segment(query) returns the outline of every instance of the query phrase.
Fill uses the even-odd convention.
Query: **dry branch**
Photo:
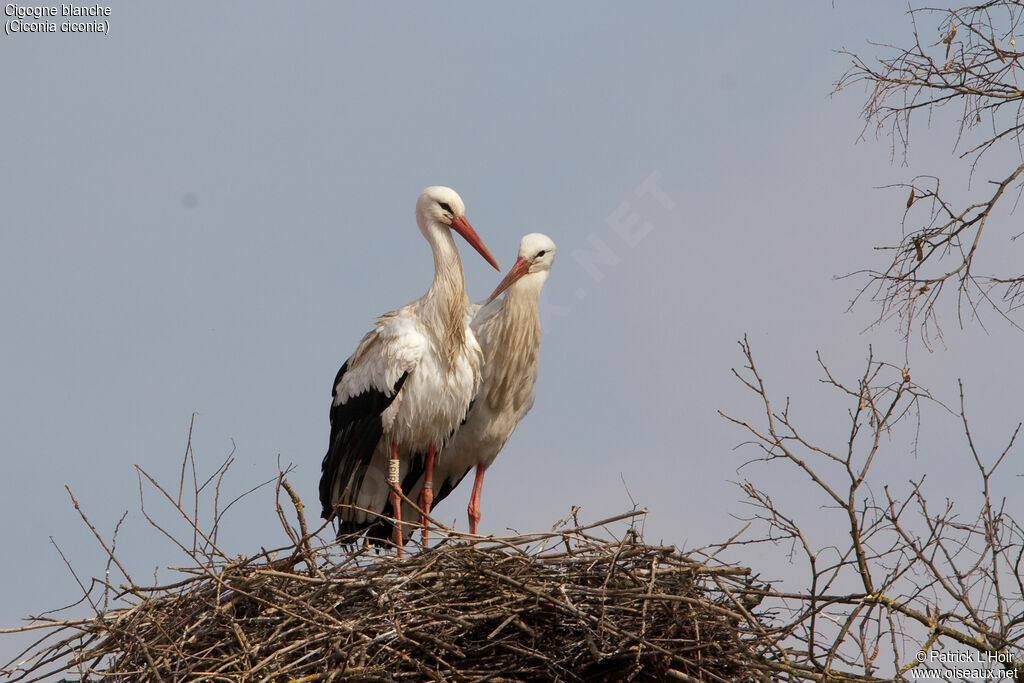
[[[899,45],[872,45],[881,54],[874,58],[843,49],[853,63],[836,85],[835,92],[863,84],[867,96],[861,112],[866,128],[890,137],[893,155],[906,161],[914,125],[947,126],[949,145],[968,180],[962,189],[934,175],[920,175],[895,187],[908,196],[899,240],[875,248],[889,256],[887,265],[853,273],[867,279],[853,303],[865,296],[879,304],[878,322],[895,319],[906,337],[918,329],[926,345],[942,335],[937,305],[952,296],[956,300],[958,321],[979,315],[979,307],[990,308],[1019,328],[1012,317],[1024,304],[1024,275],[1016,265],[994,265],[1021,234],[1019,223],[1006,215],[1020,200],[1024,170],[1024,55],[1014,39],[1024,20],[1024,3],[1019,0],[990,0],[981,4],[950,8],[916,7],[909,8],[909,37]],[[950,123],[940,115],[949,109],[955,120]],[[992,162],[982,169],[983,158]]]
[[[645,545],[631,527],[619,540],[600,540],[591,532],[612,522],[603,522],[538,534],[479,541],[450,533],[440,545],[404,559],[329,545],[311,546],[308,534],[289,548],[246,559],[210,561],[168,587],[130,587],[121,595],[146,596],[91,618],[33,624],[23,628],[48,630],[47,638],[1,671],[12,681],[34,681],[48,675],[77,673],[82,680],[183,681],[473,680],[654,681],[666,680],[713,681],[772,680],[764,655],[771,649],[772,633],[752,611],[764,590],[752,588],[747,570],[725,566],[705,566],[670,547]],[[300,528],[306,528],[296,494],[283,485],[299,514]]]

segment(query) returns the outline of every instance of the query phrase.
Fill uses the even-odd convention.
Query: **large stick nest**
[[[91,618],[39,623],[48,634],[1,672],[15,680],[37,680],[58,674],[82,681],[589,681],[750,681],[771,679],[765,660],[772,648],[768,630],[753,613],[761,591],[751,586],[747,570],[702,564],[679,553],[674,547],[646,545],[632,525],[617,540],[600,539],[590,531],[643,513],[630,513],[611,520],[544,533],[483,540],[440,529],[444,541],[426,551],[375,555],[366,549],[347,552],[332,545],[313,549],[305,533],[293,547],[251,558],[213,560],[183,571],[186,577],[170,586],[122,586],[126,607],[106,610]]]

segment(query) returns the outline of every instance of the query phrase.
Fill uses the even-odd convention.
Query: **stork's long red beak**
[[[500,272],[500,267],[480,238],[465,217],[457,217],[452,220],[452,228],[459,234],[489,263]]]
[[[519,257],[510,270],[487,300],[487,303],[490,303],[509,287],[522,277],[529,271],[530,264],[524,257]]]

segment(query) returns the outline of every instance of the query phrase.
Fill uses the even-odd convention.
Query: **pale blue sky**
[[[823,402],[814,361],[815,349],[848,379],[861,371],[868,345],[900,363],[905,349],[890,327],[862,333],[876,310],[844,311],[857,285],[832,276],[881,262],[871,246],[895,234],[906,196],[873,188],[953,163],[943,139],[901,167],[891,165],[887,141],[859,142],[861,91],[827,97],[848,61],[833,51],[903,37],[908,26],[899,3],[515,3],[112,3],[110,35],[0,35],[0,124],[4,139],[0,172],[0,317],[0,420],[2,545],[2,624],[78,599],[78,588],[49,542],[52,535],[84,577],[102,573],[104,557],[66,499],[65,482],[105,534],[128,509],[119,555],[140,577],[185,560],[139,516],[135,463],[167,483],[176,482],[191,413],[197,412],[193,446],[201,467],[213,468],[235,447],[236,464],[225,485],[235,494],[276,473],[277,457],[298,467],[290,479],[314,509],[320,461],[326,448],[331,379],[376,316],[422,295],[430,281],[430,255],[412,220],[415,197],[428,184],[449,184],[461,193],[474,226],[505,269],[512,264],[522,234],[544,231],[560,245],[547,293],[537,405],[487,475],[481,531],[546,529],[576,503],[591,521],[629,508],[622,477],[638,504],[649,507],[648,537],[690,547],[723,540],[737,528],[736,467],[751,454],[731,450],[744,436],[715,415],[718,408],[753,418],[755,406],[729,372],[742,361],[734,342],[747,332],[767,378],[833,445],[843,444],[842,405]],[[984,447],[1000,446],[1022,415],[1005,382],[1021,376],[1020,336],[992,317],[988,335],[947,320],[947,346],[929,354],[913,343],[908,351],[913,377],[949,401],[964,376]],[[928,470],[940,496],[959,496],[965,454],[954,424],[937,414],[925,455],[913,460],[905,441],[895,440],[886,465],[896,482]],[[268,489],[240,504],[226,520],[220,541],[231,553],[247,553],[282,541]],[[463,248],[470,298],[482,299],[500,278],[474,252]],[[634,246],[626,245],[607,223],[626,203],[652,230]],[[615,249],[619,261],[594,278],[575,251],[591,249],[595,238]],[[438,507],[439,516],[465,528],[465,490]],[[674,207],[634,192],[653,173]],[[747,562],[783,575],[784,561],[755,553]],[[768,472],[765,484],[793,494],[795,484]],[[14,639],[0,639],[0,660],[12,651]]]

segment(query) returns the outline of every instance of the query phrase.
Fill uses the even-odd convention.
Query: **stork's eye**
[[[546,252],[546,250],[542,250],[537,253],[535,258],[538,258],[543,256]]]
[[[449,213],[454,213],[451,208],[449,204],[445,202],[440,202],[439,205],[442,209]]]

